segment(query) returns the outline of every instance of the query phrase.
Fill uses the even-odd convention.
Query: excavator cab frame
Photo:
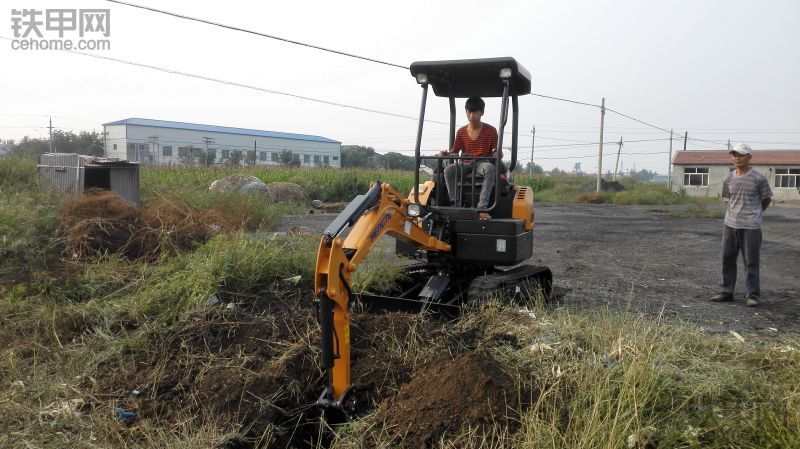
[[[435,205],[427,204],[431,208],[452,216],[471,216],[481,212],[491,212],[498,206],[503,177],[503,142],[509,114],[509,100],[512,108],[511,157],[508,173],[514,170],[517,162],[519,108],[518,96],[530,94],[531,88],[531,77],[529,72],[512,57],[501,57],[499,58],[414,62],[409,70],[423,89],[415,148],[415,186],[420,186],[419,170],[423,160],[437,160],[437,173],[442,173],[442,166],[445,161],[452,161],[456,163],[466,160],[489,160],[497,166],[493,201],[487,208],[479,209],[472,207],[466,208],[456,205],[445,206],[446,201],[441,188],[437,190]],[[479,158],[468,156],[421,156],[421,146],[429,86],[433,87],[434,95],[448,98],[450,112],[448,149],[453,147],[455,136],[457,119],[455,99],[476,96],[501,98],[501,107],[498,131],[498,150],[495,157]],[[476,189],[476,178],[473,170],[470,184],[473,194]],[[418,187],[414,187],[413,198],[416,203],[421,204],[418,194]],[[461,191],[466,189],[463,177],[459,181],[462,186],[456,196],[460,197]]]
[[[420,184],[419,169],[423,159],[436,159],[440,169],[445,160],[464,160],[464,157],[426,157],[420,151],[428,88],[432,85],[435,95],[450,99],[450,148],[453,144],[456,123],[455,98],[475,96],[502,98],[497,155],[489,159],[499,165],[502,161],[502,145],[510,105],[513,113],[510,171],[517,165],[518,96],[528,94],[531,88],[530,74],[511,57],[452,61],[414,62],[409,69],[423,89],[415,152],[416,167],[414,189],[404,197],[387,183],[373,182],[368,193],[356,196],[324,232],[320,242],[316,265],[314,291],[321,331],[322,367],[327,372],[327,385],[317,402],[331,422],[354,418],[358,408],[356,389],[351,381],[350,362],[350,315],[355,298],[350,286],[351,274],[383,235],[388,234],[396,238],[398,252],[408,255],[415,261],[407,271],[408,283],[400,286],[396,294],[388,296],[360,294],[365,305],[380,304],[380,308],[411,310],[427,309],[458,313],[462,304],[478,301],[501,290],[516,289],[523,283],[533,281],[549,296],[553,277],[549,269],[520,263],[532,256],[533,192],[529,187],[496,184],[493,202],[485,209],[447,205],[442,201],[443,185],[438,178]],[[495,213],[490,220],[479,220],[479,212],[484,210]],[[501,180],[501,170],[496,170],[497,181]],[[342,234],[346,228],[352,228],[347,235]]]

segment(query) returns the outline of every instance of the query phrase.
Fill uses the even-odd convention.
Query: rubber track
[[[501,288],[505,285],[512,284],[528,279],[535,279],[542,286],[542,280],[546,279],[551,283],[552,275],[548,267],[531,265],[523,265],[507,271],[500,271],[495,273],[477,277],[470,283],[467,300],[468,302],[479,301],[495,294]],[[545,293],[549,297],[552,287],[552,285]]]

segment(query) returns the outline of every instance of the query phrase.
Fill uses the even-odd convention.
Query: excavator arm
[[[315,273],[315,300],[318,304],[322,341],[322,368],[327,371],[327,385],[316,404],[328,411],[341,412],[345,418],[351,418],[355,411],[355,399],[350,370],[350,309],[353,297],[350,287],[351,275],[384,234],[389,234],[428,251],[451,252],[450,245],[428,234],[407,211],[409,201],[388,184],[375,181],[366,194],[356,196],[324,232],[319,248]],[[352,229],[345,239],[338,236],[350,225]]]

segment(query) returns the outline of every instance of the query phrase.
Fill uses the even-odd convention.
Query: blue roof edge
[[[104,126],[123,125],[146,126],[179,129],[187,129],[201,131],[232,134],[240,134],[257,136],[262,137],[281,138],[297,140],[302,140],[341,144],[341,142],[321,136],[290,133],[240,128],[182,122],[139,118],[129,118],[102,124]]]

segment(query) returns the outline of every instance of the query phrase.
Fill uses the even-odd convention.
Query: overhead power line
[[[166,73],[204,80],[232,86],[245,88],[262,92],[290,97],[323,104],[357,110],[389,116],[413,120],[418,120],[418,117],[394,113],[368,108],[326,100],[285,92],[260,87],[226,80],[166,68],[142,63],[77,51],[63,49],[62,51],[99,59],[111,61],[160,71]],[[431,123],[443,124],[447,125],[448,123],[440,121],[426,119],[425,121]],[[11,40],[11,39],[0,35],[0,39]]]
[[[406,70],[410,68],[403,65],[358,55],[351,53],[306,43],[260,32],[239,27],[190,16],[183,14],[172,12],[119,0],[106,0],[106,1],[132,7],[154,12],[161,14],[186,20],[198,22],[231,30],[238,31],[284,42],[358,59],[403,69]],[[607,111],[614,113],[637,122],[660,130],[669,133],[670,131],[603,106],[584,102],[541,94],[533,92],[529,95],[581,105],[599,108],[603,108]],[[243,87],[254,88],[251,86],[242,86]],[[272,91],[271,93],[280,93]]]
[[[154,12],[178,18],[207,24],[223,28],[242,32],[297,45],[358,59],[404,69],[409,69],[409,67],[389,62],[345,52],[281,37],[243,28],[181,14],[118,0],[106,0],[106,1]]]
[[[545,98],[561,101],[588,106],[600,108],[602,106],[598,105],[592,104],[579,101],[550,96],[536,93],[534,93],[533,92],[529,95]]]
[[[630,116],[614,110],[610,108],[606,107],[605,110],[607,111],[621,116],[637,122],[662,131],[666,133],[670,133],[670,131],[663,128],[635,118]]]

